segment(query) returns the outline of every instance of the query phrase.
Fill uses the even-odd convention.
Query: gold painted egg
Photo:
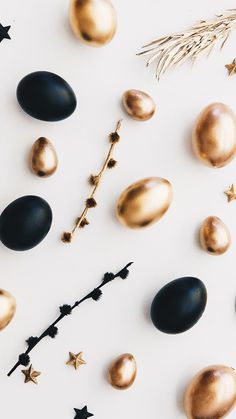
[[[184,405],[186,414],[188,419],[221,419],[228,415],[235,406],[236,402],[236,375],[234,369],[221,365],[217,365],[208,367],[198,373],[189,384],[185,396]]]
[[[44,137],[40,137],[33,145],[31,152],[30,165],[32,170],[37,176],[42,177],[48,177],[52,175],[57,169],[58,165],[58,159],[56,151],[53,145],[48,139]]]
[[[74,33],[80,40],[89,45],[97,47],[102,46],[110,42],[113,38],[116,32],[117,26],[117,19],[116,12],[110,0],[71,0],[70,9],[70,21],[71,27]]]
[[[215,216],[210,216],[204,221],[200,229],[200,241],[202,248],[212,255],[220,255],[226,252],[230,246],[231,242],[231,236],[227,226],[223,222],[221,219]]]
[[[151,177],[139,181],[131,185],[123,192],[118,200],[116,211],[119,221],[124,225],[131,228],[143,228],[156,222],[167,212],[172,200],[173,192],[171,183],[166,179],[158,177]]]
[[[3,330],[11,321],[15,313],[16,309],[16,303],[15,299],[9,292],[2,289],[0,289],[0,330]]]
[[[129,116],[136,120],[142,121],[146,121],[153,117],[153,114],[154,116],[156,110],[156,106],[154,100],[147,93],[137,90],[132,89],[134,90],[129,90],[124,93],[123,96],[123,105],[125,109]]]
[[[230,163],[236,154],[236,118],[234,112],[227,106],[221,103],[214,103],[205,108],[198,118],[194,127],[192,141],[194,150],[196,155],[202,162],[211,167],[220,168]]]
[[[129,388],[134,382],[137,374],[137,366],[136,361],[133,355],[129,354],[123,354],[113,361],[111,365],[108,373],[108,377],[109,381],[113,387],[117,389],[122,390]]]

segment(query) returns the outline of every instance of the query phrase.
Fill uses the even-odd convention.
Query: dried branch
[[[168,70],[177,65],[182,64],[187,60],[191,60],[194,61],[206,53],[210,54],[215,45],[218,41],[222,41],[221,48],[223,48],[231,33],[236,27],[236,9],[232,9],[224,14],[216,16],[215,19],[209,20],[208,21],[202,20],[194,26],[186,31],[162,37],[142,47],[142,51],[136,55],[146,55],[150,56],[147,63],[147,66],[154,62],[156,63],[156,76],[159,81],[161,76]]]
[[[26,340],[28,346],[27,350],[23,353],[19,355],[18,360],[14,366],[8,374],[10,377],[16,369],[21,365],[26,366],[30,363],[30,359],[29,354],[40,342],[42,340],[47,337],[55,338],[58,333],[58,329],[56,326],[63,318],[71,314],[73,310],[82,304],[85,300],[91,299],[97,301],[101,298],[102,294],[101,290],[103,287],[117,278],[126,279],[130,273],[128,269],[132,264],[134,262],[130,262],[122,269],[116,274],[110,273],[106,273],[103,278],[101,285],[100,285],[85,296],[81,299],[75,302],[72,306],[66,304],[60,307],[59,308],[60,314],[55,321],[48,326],[42,334],[38,337],[34,337],[32,336]]]
[[[120,139],[119,133],[121,126],[122,120],[119,120],[117,124],[115,132],[114,132],[109,135],[110,147],[106,158],[102,167],[100,171],[97,175],[90,175],[89,179],[89,183],[93,186],[90,196],[86,199],[84,208],[81,214],[77,219],[74,227],[71,232],[64,232],[61,239],[65,243],[70,243],[73,239],[77,230],[84,227],[89,224],[89,223],[86,217],[89,209],[97,207],[97,203],[95,199],[96,192],[102,180],[103,176],[107,169],[110,169],[116,166],[117,162],[113,158],[113,152],[116,145]]]

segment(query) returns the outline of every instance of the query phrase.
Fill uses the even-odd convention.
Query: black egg
[[[205,286],[201,280],[193,277],[184,277],[175,280],[165,285],[157,294],[153,301],[151,308],[151,318],[156,328],[165,333],[172,334],[178,334],[187,331],[195,325],[201,317],[205,309],[207,301],[207,291]]]
[[[25,76],[20,82],[17,88],[17,98],[20,105],[25,112],[34,118],[46,121],[60,121],[70,116],[75,110],[77,102],[75,94],[69,84],[61,77],[53,73],[45,71],[38,71]]]
[[[7,206],[0,216],[0,239],[5,246],[13,250],[20,251],[28,250],[39,244],[46,236],[50,229],[52,221],[52,212],[48,203],[43,199],[37,196],[24,196],[17,199]]]

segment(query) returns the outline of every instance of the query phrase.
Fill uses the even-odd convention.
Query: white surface
[[[206,2],[154,0],[114,0],[119,19],[119,30],[113,42],[105,48],[95,49],[80,44],[72,35],[67,20],[68,2],[63,0],[1,0],[0,20],[3,25],[10,24],[12,41],[4,41],[0,46],[1,67],[0,142],[1,209],[17,197],[27,194],[37,194],[48,200],[54,212],[54,222],[50,233],[43,243],[31,251],[23,253],[14,252],[0,246],[1,286],[14,294],[18,304],[17,314],[11,325],[0,334],[0,384],[1,392],[0,415],[5,419],[21,418],[30,419],[73,419],[73,407],[82,408],[86,403],[97,419],[142,419],[147,417],[163,419],[184,418],[181,406],[183,391],[190,378],[200,369],[211,364],[220,363],[236,367],[236,330],[235,307],[236,283],[235,255],[236,249],[236,202],[228,205],[222,192],[236,179],[235,170],[236,161],[221,170],[211,170],[196,160],[190,148],[190,134],[195,118],[204,106],[215,101],[221,101],[235,108],[236,78],[228,78],[224,65],[235,57],[235,33],[224,50],[200,61],[192,70],[190,64],[171,72],[158,85],[151,69],[146,69],[144,59],[134,56],[140,45],[158,36],[185,28],[197,20],[236,6],[235,1],[210,0]],[[148,313],[152,299],[161,286],[173,279],[187,275],[197,276],[205,282],[209,295],[207,309],[201,321],[187,333],[176,336],[161,335],[152,325]],[[15,97],[16,86],[23,76],[35,70],[49,70],[60,74],[72,85],[78,97],[78,108],[72,117],[61,123],[44,123],[29,117],[18,107]],[[115,202],[122,190],[132,182],[148,176],[164,176],[174,185],[174,201],[167,215],[154,226],[142,231],[131,231],[122,227],[114,216]],[[25,347],[23,339],[39,333],[57,314],[57,305],[71,302],[97,285],[106,270],[117,270],[131,260],[135,262],[129,280],[112,284],[105,290],[102,302],[85,304],[61,324],[59,336],[53,341],[43,341],[32,354],[32,361],[35,368],[43,372],[38,386],[23,384],[23,376],[19,370],[9,379],[6,374]],[[120,165],[105,176],[97,197],[99,206],[88,215],[92,225],[81,232],[72,245],[63,245],[59,239],[61,232],[70,228],[88,192],[87,177],[99,169],[108,147],[106,138],[120,116],[124,116],[122,139],[115,153]],[[220,257],[213,257],[200,250],[195,236],[203,219],[210,215],[218,215],[230,227],[234,241],[228,253]],[[27,156],[32,143],[38,136],[47,136],[55,144],[60,160],[59,171],[50,179],[37,179],[27,168]],[[123,91],[130,88],[142,89],[151,93],[157,102],[158,112],[155,118],[146,123],[137,123],[124,115],[119,103]],[[139,368],[137,380],[132,388],[125,392],[114,391],[106,381],[106,369],[112,359],[123,352],[131,352],[136,356]],[[77,373],[65,365],[69,351],[83,351],[88,364]],[[234,419],[235,412],[228,417]]]

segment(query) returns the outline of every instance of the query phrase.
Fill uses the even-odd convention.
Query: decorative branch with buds
[[[102,288],[109,283],[113,281],[117,278],[126,279],[129,274],[129,268],[133,262],[130,262],[122,269],[116,274],[110,273],[106,273],[103,278],[102,283],[84,297],[77,301],[72,305],[68,305],[66,304],[60,307],[59,308],[60,314],[53,323],[51,323],[39,337],[32,336],[26,340],[28,346],[27,350],[23,353],[19,355],[18,360],[14,366],[8,374],[10,377],[16,369],[21,365],[25,366],[29,365],[30,361],[29,353],[45,338],[48,337],[55,338],[58,332],[57,324],[64,318],[72,313],[72,311],[83,303],[87,300],[91,299],[97,301],[101,298],[102,294]]]
[[[97,175],[90,175],[89,180],[90,185],[92,186],[92,190],[90,196],[86,199],[84,208],[80,216],[76,220],[74,228],[71,232],[64,232],[62,236],[62,241],[65,243],[71,243],[74,237],[76,232],[79,228],[83,228],[89,224],[89,222],[86,217],[89,209],[97,207],[97,203],[95,197],[97,190],[107,169],[111,169],[116,166],[117,162],[113,157],[113,152],[116,145],[119,142],[120,138],[119,132],[121,127],[122,120],[119,120],[117,124],[115,132],[111,133],[109,136],[110,147],[106,158],[102,167],[100,171]]]

